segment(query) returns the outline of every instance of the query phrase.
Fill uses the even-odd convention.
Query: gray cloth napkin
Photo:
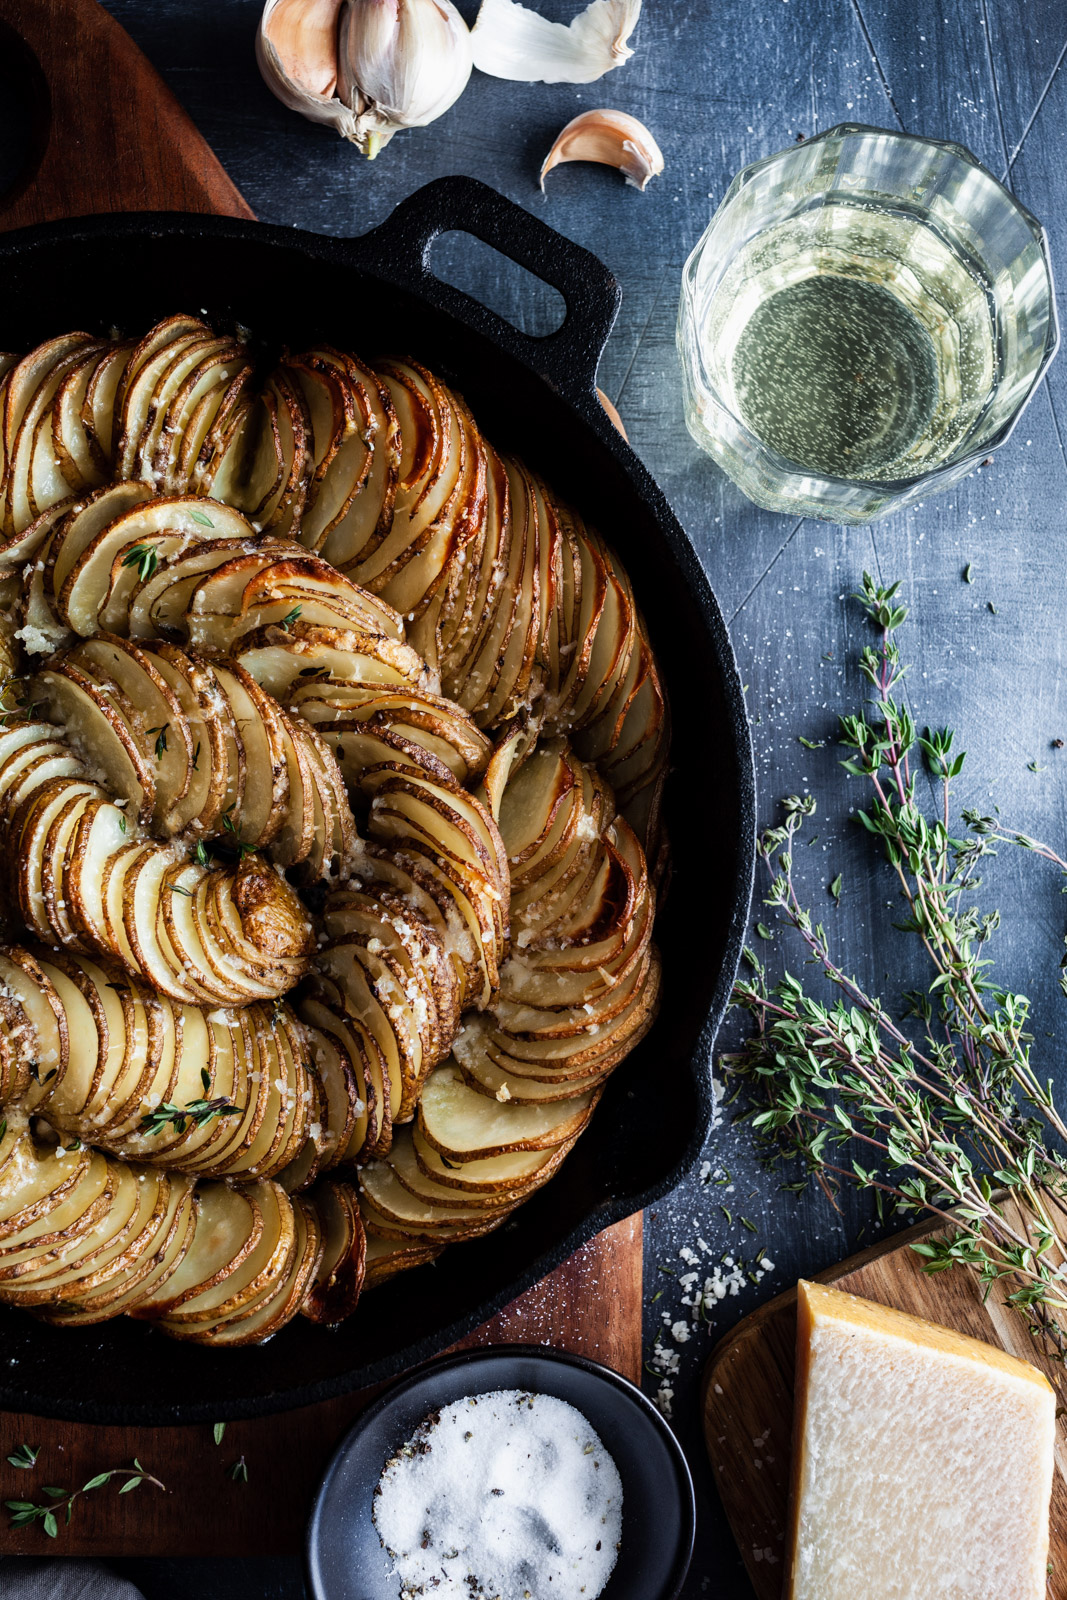
[[[0,1600],[142,1600],[141,1592],[127,1580],[111,1573],[100,1563],[86,1559],[47,1559],[8,1557],[0,1559]]]

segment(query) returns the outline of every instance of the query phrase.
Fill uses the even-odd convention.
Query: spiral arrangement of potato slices
[[[660,801],[668,754],[668,708],[628,575],[604,540],[519,460],[496,453],[460,396],[415,360],[368,363],[327,346],[289,356],[263,381],[242,337],[179,314],[135,340],[68,333],[0,366],[0,907],[12,942],[0,948],[0,1299],[73,1326],[127,1313],[182,1339],[235,1347],[268,1338],[298,1313],[327,1323],[351,1314],[362,1290],[495,1227],[554,1174],[589,1120],[608,1076],[655,1017],[661,966],[652,940]]]

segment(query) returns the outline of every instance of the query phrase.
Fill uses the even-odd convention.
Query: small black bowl
[[[359,1419],[335,1451],[317,1495],[306,1536],[305,1555],[309,1589],[313,1600],[397,1600],[399,1585],[372,1521],[372,1497],[386,1461],[432,1411],[469,1395],[513,1388],[553,1396],[573,1405],[588,1419],[617,1465],[623,1486],[622,1542],[617,1563],[601,1600],[676,1600],[689,1567],[695,1532],[695,1506],[692,1479],[680,1447],[658,1411],[633,1384],[609,1369],[587,1359],[516,1344],[471,1351],[420,1368],[388,1389]]]

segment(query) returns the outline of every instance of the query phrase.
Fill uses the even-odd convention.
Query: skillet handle
[[[371,259],[390,279],[430,294],[433,300],[516,355],[569,400],[578,401],[595,397],[598,364],[621,303],[621,290],[615,277],[596,256],[569,240],[494,189],[471,177],[442,177],[422,187],[398,205],[384,223],[359,238],[343,242]],[[434,275],[430,265],[431,246],[442,233],[459,230],[475,236],[559,291],[567,309],[561,328],[546,336],[528,335],[472,297]]]

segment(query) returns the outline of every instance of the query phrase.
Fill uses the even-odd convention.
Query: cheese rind
[[[978,1340],[803,1279],[798,1286],[798,1327],[788,1600],[1045,1600],[1056,1403],[1054,1390],[1034,1367]]]

